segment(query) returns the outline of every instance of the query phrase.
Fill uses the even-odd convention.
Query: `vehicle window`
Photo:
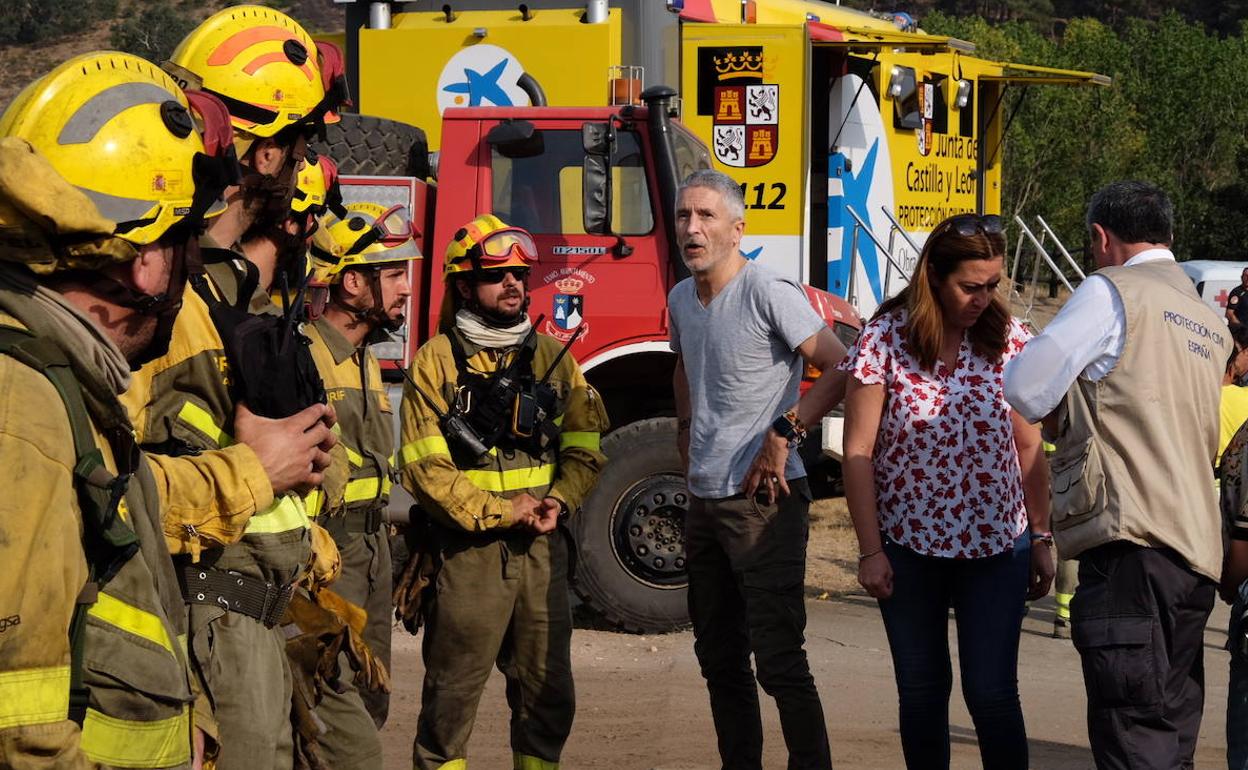
[[[491,163],[493,180],[492,190],[493,212],[506,222],[540,234],[584,234],[582,203],[582,164],[584,155],[580,130],[542,130],[543,150],[541,154],[526,158],[508,158],[493,150]],[[643,155],[638,137],[632,131],[618,131],[615,151],[612,158],[612,227],[615,232],[625,235],[648,234],[653,228],[653,217]]]
[[[672,132],[677,175],[678,180],[683,181],[694,171],[701,169],[711,168],[710,156],[706,147],[683,127],[674,126]]]

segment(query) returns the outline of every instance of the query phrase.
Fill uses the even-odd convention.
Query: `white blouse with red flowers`
[[[1012,318],[1003,360],[995,363],[978,356],[964,337],[953,371],[937,360],[935,372],[924,371],[912,356],[904,334],[905,311],[899,311],[871,320],[839,368],[865,384],[884,384],[886,398],[873,458],[876,497],[882,532],[893,541],[926,555],[957,558],[979,558],[1007,552],[1027,525],[1020,468],[1011,421],[1011,409],[1003,395],[1003,366],[1024,347],[1031,334]]]

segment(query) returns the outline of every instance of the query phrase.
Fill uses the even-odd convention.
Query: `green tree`
[[[113,25],[110,42],[116,48],[158,63],[168,59],[178,44],[201,20],[200,16],[174,6],[171,0],[154,0],[145,5],[137,14],[119,20]]]
[[[27,44],[40,42],[48,39],[80,32],[95,23],[113,16],[117,10],[117,0],[95,0],[85,3],[80,0],[8,0],[0,4],[0,44],[22,43]]]

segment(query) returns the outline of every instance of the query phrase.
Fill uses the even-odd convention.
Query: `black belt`
[[[377,533],[380,529],[384,511],[379,506],[362,511],[347,511],[343,517],[346,531],[350,533],[361,533],[371,535]]]
[[[178,577],[186,603],[219,606],[231,612],[239,613],[257,620],[267,628],[272,628],[278,624],[293,594],[294,585],[278,585],[233,571],[219,570],[203,566],[187,564],[182,566]]]

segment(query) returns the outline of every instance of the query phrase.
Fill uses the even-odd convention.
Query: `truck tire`
[[[338,165],[340,173],[357,175],[412,176],[424,181],[430,174],[428,146],[425,132],[420,128],[401,122],[363,115],[342,113],[340,122],[326,126],[326,141],[313,143],[315,149],[333,159]]]
[[[601,444],[608,461],[594,490],[571,523],[578,553],[572,585],[584,603],[614,627],[637,633],[662,633],[688,627],[687,578],[684,566],[684,517],[690,500],[676,443],[676,419],[654,418],[635,422],[610,433]]]

